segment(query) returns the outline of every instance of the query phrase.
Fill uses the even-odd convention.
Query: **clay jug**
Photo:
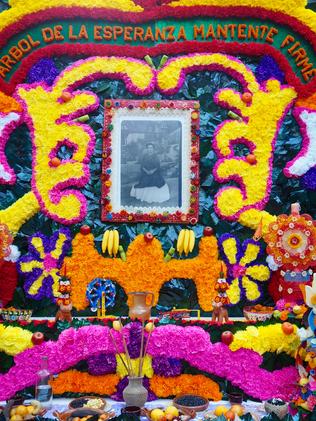
[[[128,377],[129,382],[127,386],[123,391],[123,398],[126,403],[127,406],[134,406],[142,408],[147,400],[148,396],[148,392],[147,390],[143,385],[143,377]]]
[[[154,300],[154,294],[150,292],[132,292],[127,294],[130,296],[129,313],[129,317],[132,319],[138,319],[144,321],[149,320],[151,316],[151,308],[153,304]]]

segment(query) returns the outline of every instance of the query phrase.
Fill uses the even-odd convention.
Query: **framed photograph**
[[[115,100],[106,100],[103,139],[102,188],[102,208],[101,217],[103,221],[120,222],[142,222],[196,224],[198,219],[199,169],[199,103],[195,101]]]

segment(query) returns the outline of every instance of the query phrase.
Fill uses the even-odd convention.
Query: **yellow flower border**
[[[316,32],[316,15],[313,11],[306,9],[307,1],[305,0],[233,0],[175,0],[168,4],[169,6],[174,8],[182,6],[190,7],[195,6],[211,6],[224,7],[243,6],[251,8],[258,7],[271,11],[282,12],[299,20]]]
[[[115,9],[124,12],[142,12],[143,8],[137,5],[131,0],[49,0],[49,2],[44,0],[10,0],[9,2],[11,9],[6,10],[1,13],[0,30],[1,31],[11,24],[20,20],[29,14],[53,8],[60,7],[72,8],[73,7],[82,7],[87,8],[87,10],[98,7],[103,8]]]
[[[242,348],[250,349],[262,355],[267,352],[274,352],[279,353],[284,352],[294,357],[295,353],[300,345],[300,339],[297,333],[298,327],[293,324],[294,330],[293,334],[288,335],[283,332],[282,324],[273,324],[275,325],[262,326],[258,327],[252,326],[247,327],[245,330],[241,330],[235,333],[233,342],[229,346],[232,351],[236,351]]]
[[[99,7],[119,10],[123,12],[134,12],[141,13],[144,9],[131,0],[52,0],[48,1],[42,0],[10,0],[9,3],[12,8],[1,13],[0,31],[4,29],[9,25],[21,19],[28,14],[33,13],[55,7],[65,7],[69,8],[77,6],[88,8],[92,8]],[[199,6],[215,6],[220,7],[243,6],[251,8],[258,7],[271,11],[275,11],[282,12],[299,20],[316,32],[316,17],[313,11],[306,9],[306,0],[220,0],[175,0],[167,5],[173,8],[184,6],[188,7]]]

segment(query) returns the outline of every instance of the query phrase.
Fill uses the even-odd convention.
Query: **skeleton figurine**
[[[212,321],[220,324],[229,322],[228,313],[227,308],[226,310],[225,305],[228,305],[230,302],[226,292],[229,288],[229,285],[226,280],[224,276],[223,267],[221,270],[220,277],[217,281],[215,285],[215,289],[217,290],[217,294],[213,302],[213,306]]]

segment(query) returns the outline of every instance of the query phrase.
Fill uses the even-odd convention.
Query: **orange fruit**
[[[223,405],[220,405],[216,407],[214,411],[214,415],[216,415],[218,417],[224,415],[228,412],[228,408]]]
[[[229,420],[233,421],[235,418],[235,414],[236,416],[235,412],[231,411],[233,410],[229,410],[225,413],[225,417],[228,421]]]
[[[252,101],[252,94],[248,92],[246,92],[242,94],[242,101],[247,104],[251,103]]]
[[[255,164],[257,162],[256,158],[254,154],[248,154],[246,157],[246,161],[250,164]]]
[[[288,311],[284,310],[283,310],[280,315],[280,319],[283,321],[286,321],[288,318]]]
[[[61,96],[62,101],[65,102],[69,102],[71,100],[72,96],[73,95],[69,92],[63,92]]]
[[[57,167],[59,166],[61,162],[59,158],[57,157],[53,157],[50,162],[50,163],[53,167]]]
[[[232,406],[229,410],[233,412],[240,417],[241,416],[244,414],[244,409],[241,405],[237,404],[233,405]]]

